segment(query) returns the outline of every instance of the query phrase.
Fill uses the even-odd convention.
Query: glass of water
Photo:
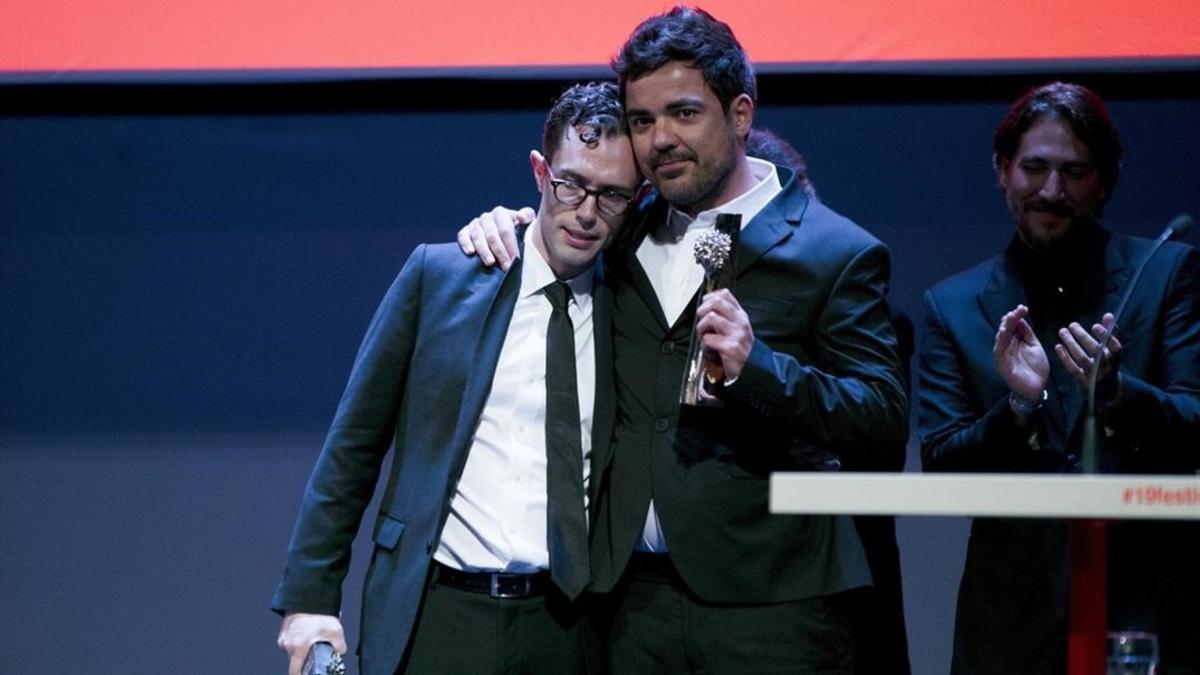
[[[1159,660],[1157,636],[1153,633],[1136,631],[1107,632],[1107,675],[1155,675]]]

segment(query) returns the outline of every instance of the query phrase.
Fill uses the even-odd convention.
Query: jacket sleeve
[[[850,257],[833,284],[812,332],[819,355],[819,364],[803,363],[791,354],[777,351],[756,337],[746,363],[738,379],[721,393],[722,398],[770,424],[785,423],[792,437],[830,449],[844,459],[848,455],[860,465],[895,465],[897,452],[901,466],[907,437],[907,399],[900,367],[896,339],[886,301],[891,261],[886,247],[878,242],[868,245]]]
[[[971,402],[969,392],[974,388],[966,371],[964,349],[990,348],[989,344],[963,346],[949,331],[933,294],[927,290],[924,296],[924,320],[918,359],[917,418],[923,467],[927,471],[995,471],[1018,470],[1021,452],[1030,450],[1033,431],[1021,427],[1009,409],[1007,397],[1002,396],[982,410]]]
[[[337,615],[341,604],[341,587],[349,565],[351,546],[380,474],[382,462],[392,442],[399,407],[418,330],[419,304],[425,248],[423,244],[414,251],[387,293],[370,324],[357,355],[348,382],[322,450],[306,488],[289,547],[285,569],[271,604],[277,613],[301,612]]]
[[[1138,378],[1122,370],[1123,392],[1121,400],[1103,421],[1114,428],[1134,451],[1144,449],[1160,452],[1178,453],[1180,448],[1190,449],[1190,457],[1166,457],[1167,463],[1177,465],[1183,460],[1194,470],[1200,469],[1200,252],[1188,247],[1171,273],[1166,295],[1162,299],[1161,325],[1155,328],[1155,335],[1134,335],[1128,339],[1154,339],[1151,367],[1146,378]]]

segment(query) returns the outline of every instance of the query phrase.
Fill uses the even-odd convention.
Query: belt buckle
[[[493,573],[490,577],[490,583],[489,596],[493,598],[507,599],[523,597],[529,595],[531,584],[531,577],[527,575],[505,575],[502,573]],[[510,579],[520,579],[523,583],[523,588],[515,589],[511,591],[505,591],[501,586],[501,581],[503,576],[509,576]]]

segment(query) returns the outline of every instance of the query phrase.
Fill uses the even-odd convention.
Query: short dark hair
[[[552,160],[562,141],[564,132],[568,127],[576,129],[584,143],[593,146],[603,138],[611,138],[627,133],[623,105],[618,87],[613,82],[590,82],[571,86],[559,97],[549,111],[543,128],[542,151],[548,162]]]
[[[801,153],[786,140],[767,128],[755,127],[748,134],[745,151],[747,156],[762,159],[792,170],[795,175],[796,182],[810,199],[819,201],[815,187],[808,176],[806,161]]]
[[[1119,175],[1122,152],[1118,133],[1105,105],[1098,95],[1082,85],[1062,82],[1053,82],[1029,90],[1012,105],[996,129],[994,140],[995,160],[998,168],[1001,162],[1010,160],[1015,156],[1022,137],[1036,122],[1047,118],[1060,120],[1070,125],[1075,136],[1088,148],[1091,162],[1097,169],[1104,189],[1104,202],[1111,196]]]
[[[612,68],[618,77],[623,95],[628,82],[654,71],[672,61],[689,62],[701,70],[706,83],[726,110],[734,99],[743,94],[748,94],[753,102],[757,100],[755,75],[744,50],[728,25],[717,20],[704,10],[682,6],[677,6],[668,12],[647,19],[636,28],[612,62]]]

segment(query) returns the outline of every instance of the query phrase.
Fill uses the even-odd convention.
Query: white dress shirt
[[[716,219],[719,214],[739,214],[743,228],[773,199],[783,190],[774,164],[753,158],[747,158],[756,183],[749,190],[722,205],[699,213],[693,218],[671,206],[667,219],[644,239],[636,254],[652,285],[668,323],[672,325],[678,320],[701,286],[704,276],[703,268],[695,261],[693,249],[696,241],[704,233],[715,228]],[[667,552],[667,547],[652,500],[642,535],[636,550],[648,552]]]
[[[542,289],[557,279],[531,239],[532,227],[526,230],[519,294],[487,397],[434,559],[441,563],[459,570],[531,573],[550,568],[547,546],[547,459],[545,437],[546,401],[545,390],[547,329],[552,307]],[[581,425],[585,501],[590,472],[591,430],[595,395],[595,359],[592,314],[592,269],[568,281],[573,298],[567,310],[573,324]]]

